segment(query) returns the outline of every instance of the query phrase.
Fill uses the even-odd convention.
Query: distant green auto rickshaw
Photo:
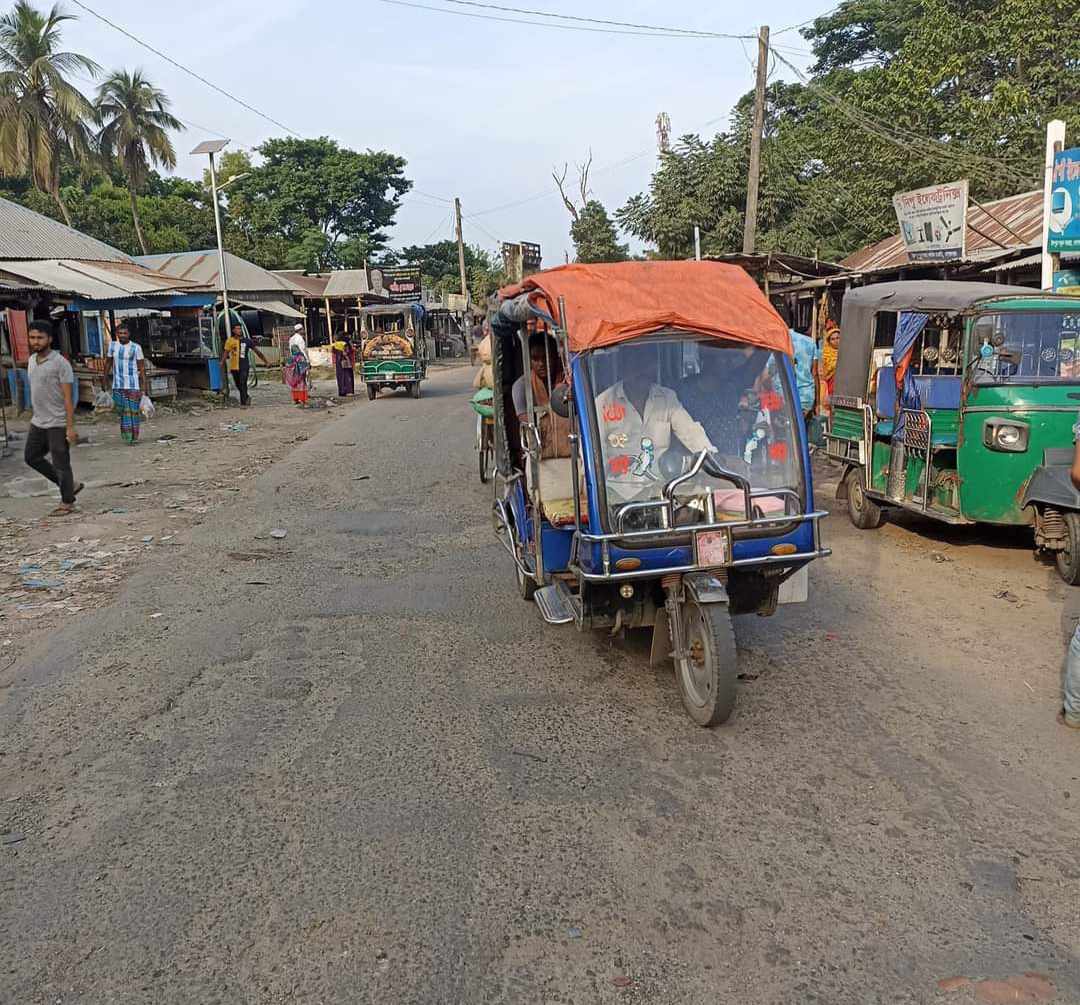
[[[373,400],[382,388],[407,388],[413,398],[419,398],[421,381],[426,377],[428,354],[423,322],[424,310],[420,304],[389,304],[363,308],[360,313],[361,331],[361,379],[366,384],[369,399]]]
[[[839,492],[856,527],[877,528],[887,507],[907,509],[951,524],[1032,525],[1037,550],[1054,553],[1059,574],[1070,584],[1080,583],[1080,497],[1068,477],[1080,400],[1080,299],[1020,288],[973,282],[913,281],[871,285],[849,291],[843,301],[841,334],[830,425],[826,435],[827,455],[847,465]]]

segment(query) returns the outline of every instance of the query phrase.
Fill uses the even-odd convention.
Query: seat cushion
[[[556,526],[572,523],[574,519],[573,476],[570,458],[552,458],[539,461],[539,488],[541,503],[545,516],[549,522]],[[530,488],[532,487],[531,465],[527,469]],[[582,500],[582,510],[583,518],[587,508],[586,503]],[[583,481],[580,487],[584,488]]]

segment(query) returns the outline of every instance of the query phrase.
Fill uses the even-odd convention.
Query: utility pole
[[[1060,256],[1049,252],[1047,248],[1051,210],[1051,194],[1053,186],[1053,171],[1055,154],[1064,148],[1066,128],[1065,122],[1060,120],[1051,120],[1047,126],[1046,148],[1044,170],[1043,221],[1042,232],[1042,260],[1041,287],[1044,291],[1053,289],[1054,272],[1060,267]]]
[[[456,225],[456,233],[461,290],[461,294],[466,300],[466,312],[468,311],[469,297],[466,274],[464,246],[462,232],[462,220],[460,199],[455,197],[454,202]]]
[[[756,221],[759,187],[761,143],[764,124],[765,94],[766,89],[769,47],[769,26],[763,26],[759,29],[758,40],[758,60],[757,64],[753,126],[751,137],[749,169],[748,173],[743,243],[743,254],[753,254],[756,240]]]
[[[209,168],[219,262],[219,277],[223,307],[224,336],[227,340],[231,333],[231,315],[228,294],[228,283],[220,215],[216,169],[214,155],[222,150],[228,143],[227,139],[204,141],[191,151],[193,155],[205,153],[209,155]],[[222,348],[217,321],[211,309],[212,323],[212,345],[215,358],[220,364]],[[226,401],[229,397],[229,374],[223,365],[221,371],[221,392]]]

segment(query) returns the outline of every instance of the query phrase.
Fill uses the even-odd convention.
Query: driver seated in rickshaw
[[[531,383],[534,407],[539,411],[537,422],[541,445],[541,455],[543,459],[571,457],[569,438],[571,428],[569,420],[558,416],[550,407],[550,389],[563,381],[561,360],[553,340],[542,331],[530,335],[529,342],[530,370],[517,379],[512,386],[511,393],[514,409],[520,423],[524,425],[533,422],[528,415],[526,384]]]
[[[670,448],[673,432],[686,450],[694,454],[715,449],[703,426],[693,418],[683,405],[675,391],[656,382],[657,352],[653,345],[626,345],[617,350],[622,378],[596,396],[596,411],[605,453],[606,484],[618,503],[657,498],[668,477],[661,471],[660,458]]]

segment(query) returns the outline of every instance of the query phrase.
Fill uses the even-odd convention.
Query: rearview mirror
[[[564,383],[556,384],[552,391],[550,401],[550,405],[553,412],[557,415],[563,418],[569,418],[570,412],[570,402],[571,388],[569,384]]]

